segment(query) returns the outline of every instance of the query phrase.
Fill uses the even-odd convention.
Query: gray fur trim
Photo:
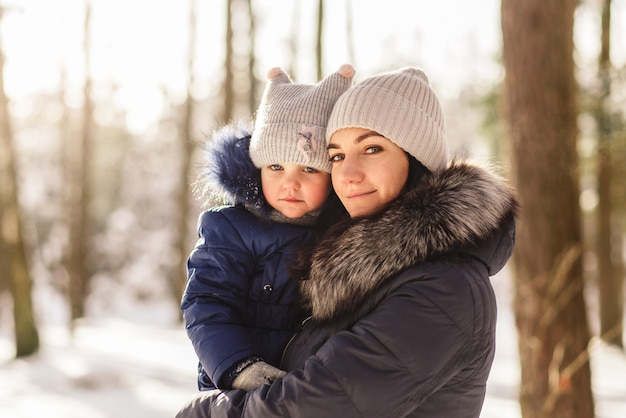
[[[320,246],[313,256],[310,278],[301,282],[301,290],[304,301],[311,306],[313,319],[322,321],[352,310],[359,306],[368,294],[391,277],[419,262],[488,237],[497,230],[502,220],[515,211],[517,205],[511,189],[504,180],[487,169],[466,161],[451,163],[447,168],[434,173],[396,201],[379,217],[359,220],[334,241]]]

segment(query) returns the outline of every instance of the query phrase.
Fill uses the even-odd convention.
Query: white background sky
[[[460,86],[492,84],[502,77],[502,71],[496,61],[501,42],[499,0],[468,1],[464,0],[352,0],[356,80],[372,75],[380,70],[413,64],[426,70],[439,94],[445,98],[454,97]],[[93,5],[93,76],[100,85],[116,84],[119,88],[115,103],[130,111],[130,119],[140,130],[159,116],[161,109],[161,90],[164,86],[172,96],[181,98],[185,90],[188,25],[188,2],[177,0],[91,0]],[[64,68],[71,83],[79,89],[84,72],[82,53],[82,29],[85,0],[4,0],[2,4],[15,5],[14,10],[7,12],[2,30],[2,42],[7,57],[6,88],[11,99],[42,91],[54,91],[59,83],[60,67]],[[314,82],[313,53],[317,0],[256,0],[253,5],[257,15],[257,74],[263,80],[268,69],[275,66],[289,67],[288,41],[294,24],[299,28],[299,57],[296,67],[299,82]],[[195,94],[201,98],[214,93],[222,76],[225,10],[223,0],[199,0],[198,5],[199,24]],[[347,60],[347,36],[345,26],[346,0],[326,1],[325,52],[325,73],[332,72]],[[587,5],[579,9],[577,21],[577,42],[584,60],[593,60],[597,50],[598,20],[593,17],[594,9]],[[626,57],[626,0],[614,0],[613,59],[622,66]],[[300,7],[296,16],[294,6]]]
[[[354,32],[357,51],[357,69],[364,74],[386,65],[381,60],[393,58],[389,52],[394,51],[401,57],[432,72],[444,72],[437,78],[472,78],[461,75],[474,72],[475,68],[461,68],[460,62],[489,60],[499,45],[499,1],[483,0],[479,10],[470,2],[455,0],[428,1],[386,0],[383,8],[378,0],[353,0]],[[165,83],[173,88],[184,79],[187,31],[187,2],[175,0],[92,0],[93,10],[94,72],[97,79],[112,78],[121,83]],[[32,0],[4,1],[9,4],[15,4],[18,10],[7,14],[3,41],[8,58],[9,94],[17,95],[42,89],[55,89],[58,80],[59,61],[66,60],[70,77],[82,78],[82,21],[84,0]],[[253,3],[258,17],[258,68],[261,75],[272,66],[289,64],[288,41],[294,24],[299,27],[301,54],[299,66],[303,82],[313,81],[314,71],[312,58],[316,0],[258,0]],[[202,0],[197,4],[200,21],[198,74],[208,76],[220,71],[223,59],[224,19],[224,0]],[[346,61],[345,1],[327,1],[326,14],[326,65],[328,72]],[[299,4],[299,14],[294,20],[294,4]]]

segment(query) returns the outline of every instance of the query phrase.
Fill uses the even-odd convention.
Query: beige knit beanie
[[[314,85],[294,84],[286,73],[279,68],[270,69],[267,84],[256,117],[255,125],[250,145],[250,155],[255,166],[259,168],[272,164],[287,163],[299,164],[330,173],[331,168],[324,138],[329,116],[338,97],[350,87],[355,72],[352,66],[345,64],[337,71]]]
[[[340,97],[334,107],[328,123],[326,134],[327,142],[335,131],[349,127],[358,127],[372,130],[391,140],[413,156],[431,171],[436,171],[446,167],[448,158],[444,117],[440,102],[431,88],[426,74],[420,69],[409,67],[392,72],[380,74],[364,80],[356,84]]]

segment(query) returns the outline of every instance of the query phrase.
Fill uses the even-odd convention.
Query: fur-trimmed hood
[[[197,179],[194,184],[194,192],[202,199],[205,206],[210,206],[216,203],[231,205],[249,205],[260,208],[266,205],[261,189],[260,170],[253,165],[249,153],[249,147],[252,130],[251,125],[242,123],[238,125],[228,124],[215,132],[204,145],[204,163]]]
[[[268,204],[264,197],[262,190],[260,169],[255,166],[250,157],[249,149],[252,132],[252,123],[227,124],[215,132],[204,146],[204,162],[201,170],[193,186],[194,193],[201,199],[205,208],[216,204],[223,205],[241,206],[261,219],[297,225],[309,226],[315,223],[317,213],[309,214],[301,218],[295,219],[287,218]]]
[[[353,311],[362,304],[365,298],[381,284],[397,274],[418,263],[440,257],[452,251],[467,251],[483,260],[492,276],[502,268],[510,256],[513,248],[514,231],[510,225],[505,225],[507,218],[512,224],[517,206],[513,193],[505,181],[485,168],[466,161],[452,163],[445,169],[426,177],[413,188],[392,204],[379,217],[358,220],[335,240],[323,242],[313,254],[310,277],[301,282],[301,292],[305,302],[312,310],[313,319],[323,321]]]

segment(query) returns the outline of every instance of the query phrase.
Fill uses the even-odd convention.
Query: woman
[[[514,242],[514,213],[517,205],[508,184],[488,170],[467,162],[448,162],[443,112],[425,74],[417,68],[407,68],[366,79],[345,92],[334,106],[327,129],[333,187],[351,218],[333,227],[311,253],[310,265],[298,266],[305,272],[300,289],[302,298],[312,315],[286,349],[281,368],[291,371],[283,378],[252,392],[232,391],[195,398],[179,413],[179,417],[462,417],[479,417],[495,349],[496,300],[488,277],[499,271],[510,257]]]

